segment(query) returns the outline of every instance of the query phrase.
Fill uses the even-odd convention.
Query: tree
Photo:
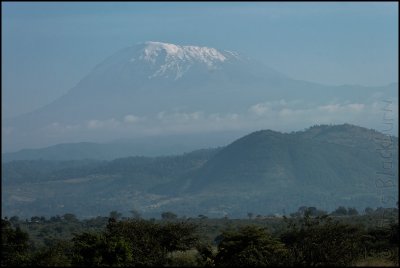
[[[85,232],[85,233],[75,236],[72,240],[73,244],[73,248],[72,265],[75,266],[99,266],[103,264],[103,257],[102,250],[104,247],[104,243],[103,239],[100,234],[89,233]]]
[[[331,213],[331,215],[336,216],[343,216],[348,215],[348,212],[346,208],[342,206],[339,206],[336,210]]]
[[[398,223],[393,223],[390,225],[390,229],[389,242],[391,245],[392,250],[393,254],[392,253],[391,259],[395,264],[399,265],[399,223],[397,222]]]
[[[120,213],[117,211],[111,211],[109,214],[109,218],[111,218],[117,220],[121,218],[122,217],[122,213]]]
[[[309,213],[310,216],[316,216],[317,212],[317,208],[315,207],[309,207],[306,209],[306,213]]]
[[[141,220],[116,221],[110,220],[103,235],[107,241],[114,241],[123,240],[130,244],[133,261],[131,265],[148,266],[162,266],[166,259],[166,251],[164,251],[160,244],[159,225],[147,221]]]
[[[13,225],[17,224],[19,221],[19,217],[17,216],[12,216],[9,220]]]
[[[326,215],[327,213],[326,211],[320,210],[315,207],[310,207],[303,206],[299,207],[297,212],[293,213],[290,214],[291,217],[302,217],[306,215],[313,216],[319,216]]]
[[[132,218],[135,219],[140,219],[141,217],[141,215],[139,211],[135,209],[134,209],[129,212],[132,214]]]
[[[72,245],[70,241],[60,240],[55,242],[53,242],[51,246],[47,246],[36,251],[32,259],[32,264],[35,266],[39,266],[62,267],[71,266],[71,261],[72,255],[71,248],[72,250]]]
[[[50,217],[50,222],[61,222],[62,220],[62,218],[58,215]]]
[[[301,215],[302,216],[305,214],[308,208],[307,206],[302,206],[298,208],[298,211]]]
[[[248,212],[247,215],[250,221],[252,219],[254,214],[252,212]]]
[[[1,240],[2,244],[1,247],[2,251],[1,266],[11,266],[9,267],[17,266],[21,266],[28,265],[30,261],[30,256],[29,251],[30,247],[29,240],[29,234],[21,230],[19,226],[16,227],[15,230],[11,227],[11,223],[7,220],[1,219]]]
[[[208,217],[202,214],[200,214],[199,213],[198,218],[202,220],[208,219]]]
[[[227,230],[222,233],[222,239],[218,246],[218,252],[215,258],[215,266],[244,266],[248,267],[253,266],[272,266],[285,265],[284,260],[285,262],[287,251],[282,243],[274,238],[263,228],[256,226],[245,226],[236,231]]]
[[[196,250],[198,251],[198,255],[197,262],[199,266],[206,267],[214,266],[214,261],[215,257],[212,246],[210,243],[198,243],[196,246]]]
[[[356,208],[348,208],[348,215],[351,216],[359,215],[359,214]]]
[[[31,217],[31,220],[29,221],[36,223],[40,222],[40,217],[36,216]]]
[[[74,244],[73,247],[73,251],[72,266],[129,266],[134,265],[134,254],[137,253],[134,248],[134,244],[123,234],[122,230],[118,230],[118,224],[114,218],[110,218],[105,231],[101,233],[85,233],[75,236],[72,240]]]
[[[133,245],[127,240],[122,237],[107,237],[104,242],[102,254],[103,259],[103,263],[109,266],[129,266],[134,265],[134,256]]]
[[[198,240],[198,236],[196,233],[196,226],[185,222],[175,223],[170,222],[162,224],[156,224],[148,221],[140,220],[136,220],[120,221],[110,220],[104,233],[105,241],[119,241],[120,245],[125,244],[125,248],[129,246],[132,258],[132,260],[128,265],[151,266],[163,266],[167,261],[167,255],[173,251],[182,250],[186,250],[194,247]],[[125,254],[122,256],[129,256]]]
[[[73,214],[71,213],[67,213],[62,216],[64,220],[70,222],[74,222],[78,221],[77,217]]]
[[[158,232],[159,234],[161,246],[167,251],[170,252],[179,250],[180,251],[188,250],[194,247],[199,239],[196,233],[197,226],[193,224],[185,222],[181,222],[175,223],[168,222],[168,223],[162,225]]]
[[[312,218],[307,215],[298,223],[289,220],[288,226],[288,230],[281,235],[281,239],[286,245],[290,253],[290,259],[291,265],[300,266],[348,266],[361,254],[361,239],[363,235],[363,231],[359,227],[337,222],[333,222],[332,219],[327,216]]]
[[[170,220],[178,218],[177,217],[177,215],[175,213],[171,212],[167,211],[169,212],[163,212],[161,215],[162,219],[166,220]]]
[[[367,207],[367,209],[366,207],[364,211],[366,215],[370,215],[373,214],[374,210],[370,207]]]
[[[368,228],[366,238],[364,242],[365,246],[365,251],[372,255],[381,255],[386,257],[396,263],[398,263],[398,256],[399,234],[399,226],[397,221],[396,223],[392,223],[387,226],[376,226]]]

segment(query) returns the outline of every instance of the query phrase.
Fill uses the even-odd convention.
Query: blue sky
[[[91,3],[80,2],[74,3],[2,2],[2,100],[3,118],[31,111],[59,97],[71,88],[97,64],[120,49],[147,40],[160,41],[186,45],[200,45],[236,51],[258,60],[294,78],[331,85],[356,84],[371,86],[398,82],[398,3],[359,2],[347,3],[297,3],[293,2],[279,3],[262,2],[244,3],[209,2],[161,3],[107,2]]]

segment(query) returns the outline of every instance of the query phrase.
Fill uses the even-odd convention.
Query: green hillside
[[[110,161],[89,160],[59,161],[34,160],[28,161],[14,161],[2,164],[3,196],[2,209],[6,214],[25,215],[51,215],[72,212],[82,216],[91,216],[102,215],[112,210],[128,212],[134,208],[147,215],[158,215],[163,211],[173,211],[182,215],[201,215],[218,216],[229,215],[244,216],[249,212],[260,214],[277,213],[281,214],[296,210],[300,205],[313,206],[330,211],[339,206],[347,206],[362,209],[366,207],[395,206],[397,201],[398,169],[398,138],[384,135],[376,131],[346,124],[333,126],[314,126],[303,131],[284,133],[268,130],[254,132],[239,139],[227,146],[216,149],[206,149],[175,156],[153,157],[133,157],[121,158]],[[389,172],[394,175],[385,178],[386,182],[391,179],[389,187],[380,187],[382,176],[378,172]],[[391,158],[382,158],[382,145],[384,141],[392,143],[385,155],[390,154]],[[391,170],[383,170],[383,162],[392,162]]]

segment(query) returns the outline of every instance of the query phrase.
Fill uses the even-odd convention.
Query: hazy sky
[[[8,117],[31,111],[57,98],[70,89],[96,65],[106,58],[122,48],[148,40],[168,42],[184,45],[200,45],[236,51],[257,59],[274,68],[294,78],[332,85],[351,84],[372,85],[383,85],[398,81],[398,3],[295,3],[291,2],[281,3],[256,2],[252,3],[196,3],[192,2],[180,3],[114,3],[110,2],[88,3],[44,3],[32,3],[2,2],[2,101],[3,117]]]

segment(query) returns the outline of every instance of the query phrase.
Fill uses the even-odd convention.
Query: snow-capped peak
[[[160,76],[169,77],[174,76],[175,80],[181,78],[185,72],[186,72],[195,64],[200,64],[204,65],[209,69],[218,69],[218,64],[225,61],[232,56],[237,57],[237,55],[230,52],[222,53],[213,48],[194,46],[183,46],[167,43],[149,41],[144,43],[144,46],[139,57],[139,59],[149,63],[157,68],[154,73],[148,77],[150,78]],[[131,62],[137,61],[132,57]]]
[[[150,61],[154,61],[155,57],[157,57],[161,51],[165,52],[167,58],[174,58],[182,60],[195,60],[209,64],[215,61],[219,61],[222,62],[226,60],[225,56],[217,50],[213,48],[193,46],[181,46],[173,44],[167,43],[149,41],[145,43],[145,47],[143,53],[143,58]]]

